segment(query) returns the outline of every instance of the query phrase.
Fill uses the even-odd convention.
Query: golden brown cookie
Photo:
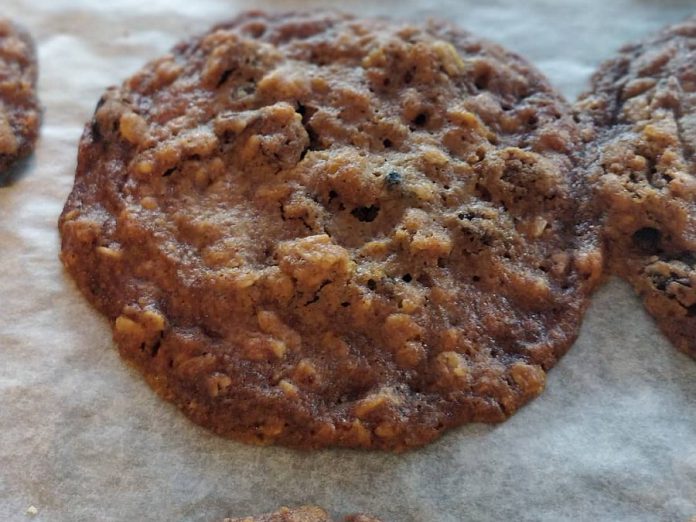
[[[256,516],[237,518],[226,518],[223,522],[332,522],[333,520],[325,510],[315,506],[302,506],[304,507],[292,508],[284,507],[275,512]],[[342,519],[343,522],[380,522],[378,519],[360,514],[355,515],[350,515]]]
[[[40,121],[40,110],[36,92],[37,73],[38,67],[33,41],[27,32],[5,19],[0,19],[0,179],[19,160],[30,154],[33,149],[38,133]]]
[[[113,322],[115,339],[123,356],[137,366],[161,395],[177,404],[190,418],[222,435],[256,443],[277,443],[306,448],[341,446],[401,450],[430,442],[448,428],[472,421],[500,422],[544,389],[545,374],[575,340],[588,295],[600,275],[602,261],[585,204],[589,195],[574,170],[580,135],[567,105],[536,70],[518,56],[444,23],[415,25],[329,13],[269,14],[251,12],[182,44],[103,96],[81,140],[75,184],[60,221],[63,262],[87,298]]]
[[[694,154],[696,147],[696,19],[690,19],[681,24],[667,28],[642,42],[625,46],[616,57],[604,63],[593,77],[590,91],[581,97],[576,112],[588,125],[589,176],[596,183],[599,205],[604,212],[603,225],[611,270],[629,281],[643,298],[645,305],[667,337],[681,350],[696,358],[696,184]]]

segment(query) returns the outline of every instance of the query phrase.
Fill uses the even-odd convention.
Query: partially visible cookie
[[[223,522],[332,522],[336,519],[331,518],[325,510],[315,506],[302,506],[304,507],[292,508],[282,507],[278,511],[271,513],[255,516],[236,518],[226,518]],[[356,515],[350,515],[340,520],[343,522],[381,522],[377,519],[366,515],[358,514]]]
[[[143,372],[152,386],[196,421],[220,434],[255,443],[278,443],[307,448],[340,446],[402,450],[430,442],[448,428],[468,422],[500,422],[543,391],[546,373],[575,340],[589,295],[600,275],[602,260],[586,205],[590,195],[575,167],[580,137],[569,107],[528,61],[445,23],[418,24],[313,12],[271,14],[249,13],[179,45],[103,96],[81,139],[75,185],[61,216],[62,260],[84,294],[111,319],[121,354]]]
[[[604,233],[612,271],[628,280],[642,297],[648,311],[654,316],[665,335],[681,350],[696,358],[696,164],[694,156],[696,149],[696,17],[666,29],[642,42],[625,46],[616,57],[604,63],[593,77],[590,91],[581,97],[577,106],[577,114],[587,125],[589,175],[596,184],[599,203],[604,215]]]
[[[37,71],[37,60],[33,42],[28,33],[8,20],[0,19],[0,179],[14,163],[30,154],[37,138],[40,121],[40,109],[36,93]]]

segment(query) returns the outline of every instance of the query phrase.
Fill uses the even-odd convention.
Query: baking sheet
[[[40,93],[46,112],[38,151],[14,184],[0,191],[0,520],[73,521],[206,521],[271,510],[283,504],[319,503],[337,515],[361,509],[389,521],[534,520],[686,521],[696,514],[696,363],[672,348],[656,329],[626,285],[614,279],[597,294],[575,346],[550,374],[546,392],[507,422],[497,426],[473,425],[452,431],[431,446],[403,455],[338,450],[307,453],[278,448],[256,448],[217,438],[193,424],[151,392],[138,374],[121,363],[112,343],[108,323],[89,307],[60,267],[56,221],[72,183],[78,137],[101,92],[179,40],[245,8],[317,7],[328,3],[287,1],[144,0],[97,2],[89,0],[2,0],[2,12],[26,24],[38,40],[41,65]],[[696,11],[694,2],[633,0],[503,1],[354,0],[335,5],[355,12],[418,19],[430,14],[445,17],[520,52],[537,64],[568,97],[575,97],[598,62],[623,43]]]

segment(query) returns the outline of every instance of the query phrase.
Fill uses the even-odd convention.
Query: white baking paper
[[[474,425],[454,430],[427,448],[400,455],[342,450],[302,452],[273,447],[257,448],[221,439],[196,426],[150,391],[140,376],[121,362],[112,343],[109,324],[86,303],[59,263],[56,221],[72,184],[78,138],[102,91],[168,49],[172,44],[246,8],[316,8],[329,2],[212,0],[2,0],[1,13],[25,24],[37,38],[41,64],[40,94],[45,113],[41,139],[34,157],[11,187],[0,188],[0,521],[205,521],[272,510],[281,505],[318,503],[337,515],[364,510],[391,522],[442,521],[686,521],[696,514],[696,362],[677,352],[659,333],[626,284],[613,280],[597,294],[575,346],[550,374],[547,391],[505,423],[496,426]],[[696,11],[694,1],[604,0],[499,0],[495,1],[353,0],[333,4],[350,12],[418,19],[431,15],[447,18],[529,57],[570,99],[580,92],[595,66],[622,44]]]

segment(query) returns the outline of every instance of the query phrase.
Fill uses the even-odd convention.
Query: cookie
[[[40,110],[36,92],[38,65],[33,41],[27,32],[5,19],[0,19],[0,180],[16,162],[30,154],[37,139],[40,120]]]
[[[446,429],[469,422],[500,422],[543,390],[546,373],[576,338],[588,295],[600,276],[602,260],[587,203],[590,194],[575,170],[580,138],[569,107],[536,70],[520,57],[444,23],[413,24],[327,13],[269,14],[251,12],[181,44],[103,96],[81,139],[75,184],[60,220],[63,263],[87,298],[110,319],[121,355],[140,369],[152,386],[196,422],[220,434],[248,442],[309,448],[339,446],[401,450],[431,442]]]
[[[632,284],[666,336],[682,351],[696,358],[696,185],[694,155],[696,140],[696,19],[690,19],[681,24],[669,27],[642,42],[625,46],[616,57],[604,63],[592,78],[591,89],[578,101],[577,114],[587,124],[588,150],[588,175],[596,185],[599,205],[604,211],[603,227],[610,269]]]
[[[305,506],[297,508],[290,508],[284,507],[275,512],[252,517],[234,518],[226,518],[223,522],[332,522],[333,520],[324,509],[314,506]],[[359,514],[357,515],[351,515],[341,519],[344,522],[381,522],[377,519],[364,515]]]

